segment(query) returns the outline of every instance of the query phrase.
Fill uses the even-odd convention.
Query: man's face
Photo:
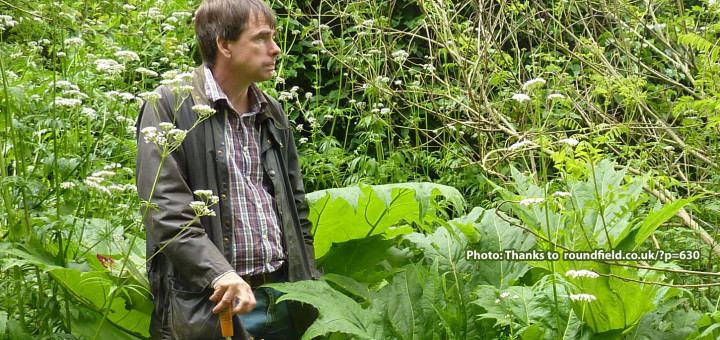
[[[251,15],[244,30],[236,41],[230,41],[228,47],[231,52],[230,68],[234,75],[251,82],[258,82],[270,79],[275,68],[275,59],[280,54],[280,49],[274,40],[275,31],[263,16],[259,15]]]

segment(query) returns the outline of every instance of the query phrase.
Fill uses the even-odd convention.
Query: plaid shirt
[[[250,112],[239,114],[217,83],[210,69],[205,65],[206,94],[216,108],[222,100],[230,108],[226,114],[226,127],[224,134],[228,152],[226,153],[230,182],[230,196],[233,220],[232,251],[232,264],[239,275],[251,275],[272,272],[280,268],[285,257],[282,242],[282,233],[273,197],[263,184],[264,172],[261,161],[259,137],[259,130],[255,124],[256,115],[268,104],[261,91],[254,84],[249,87],[248,92],[250,103]]]

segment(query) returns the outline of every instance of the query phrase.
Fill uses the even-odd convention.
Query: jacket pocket
[[[168,300],[168,318],[173,340],[208,340],[223,339],[220,332],[220,323],[218,315],[211,313],[215,303],[209,300],[212,290],[208,289],[197,291],[189,290],[180,286],[174,279],[170,279],[170,286]],[[239,322],[237,317],[233,317],[234,333],[233,339],[246,339],[246,334]]]

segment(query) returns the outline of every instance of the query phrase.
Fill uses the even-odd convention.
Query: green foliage
[[[284,52],[277,62],[277,78],[259,85],[281,100],[294,128],[311,207],[318,258],[330,287],[351,297],[334,307],[355,323],[336,324],[330,312],[313,332],[320,334],[345,331],[355,337],[424,338],[684,338],[717,338],[717,288],[690,289],[682,299],[650,283],[625,282],[621,279],[661,281],[665,284],[708,284],[707,276],[683,273],[658,273],[578,261],[471,261],[464,257],[466,251],[539,250],[573,251],[601,249],[685,251],[698,249],[703,259],[646,265],[719,272],[714,250],[689,225],[704,229],[714,238],[720,214],[717,207],[720,88],[718,4],[714,1],[620,2],[546,1],[282,1],[270,2],[278,14],[277,41]],[[144,244],[133,177],[136,116],[141,95],[159,85],[165,71],[187,71],[200,60],[192,31],[192,14],[199,1],[127,2],[1,2],[0,49],[0,289],[0,338],[126,338],[128,330],[142,336],[140,315],[147,312]],[[591,269],[606,275],[595,284],[561,277],[568,270]],[[493,300],[507,290],[523,298],[510,302],[507,320]],[[599,299],[591,303],[567,302],[566,294],[592,293]],[[120,314],[136,315],[136,324],[122,324]],[[118,61],[117,72],[100,65],[107,59]],[[690,207],[689,222],[672,217]],[[107,268],[97,261],[98,256],[115,262]],[[340,307],[358,303],[352,314]],[[466,207],[479,206],[463,216]]]
[[[322,257],[330,248],[331,244],[386,233],[391,226],[395,226],[402,222],[421,225],[429,209],[436,210],[431,205],[436,197],[442,195],[460,211],[464,208],[465,201],[456,189],[441,185],[429,183],[406,183],[377,186],[365,186],[331,189],[310,193],[306,196],[311,205],[309,218],[313,225],[312,233],[316,237],[315,246],[316,257]]]

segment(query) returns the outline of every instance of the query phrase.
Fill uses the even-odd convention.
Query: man
[[[300,336],[288,317],[294,321],[308,314],[289,311],[286,303],[274,304],[279,292],[257,286],[267,283],[317,278],[308,212],[295,144],[288,121],[277,101],[263,93],[254,83],[271,79],[280,50],[274,40],[276,22],[271,9],[261,0],[205,0],[196,12],[195,21],[196,36],[204,63],[193,72],[192,82],[181,87],[193,86],[188,97],[177,98],[181,92],[163,85],[156,91],[161,97],[156,103],[144,103],[139,119],[139,129],[145,132],[169,126],[188,131],[181,143],[170,152],[156,138],[154,143],[143,141],[141,133],[138,138],[137,183],[139,195],[146,203],[142,213],[147,235],[148,274],[155,305],[151,323],[151,335],[157,339],[220,339],[218,314],[225,311],[235,314],[235,339],[243,338],[243,326],[257,339],[294,339]],[[209,190],[220,198],[216,204],[206,198],[210,210],[200,214],[190,206],[192,201],[198,201],[197,190]],[[214,114],[207,118],[208,108],[214,109]]]

